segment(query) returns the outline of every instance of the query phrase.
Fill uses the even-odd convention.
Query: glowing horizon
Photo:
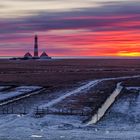
[[[27,52],[33,53],[34,34],[38,34],[39,40],[39,49],[40,53],[45,50],[50,56],[77,56],[81,57],[84,56],[91,57],[89,56],[106,57],[139,57],[140,55],[140,2],[136,0],[132,2],[129,0],[125,0],[121,1],[117,0],[87,0],[86,2],[81,0],[73,0],[70,2],[66,2],[63,0],[47,0],[49,1],[41,0],[6,0],[0,3],[0,13],[1,11],[0,20],[0,56],[23,56]]]

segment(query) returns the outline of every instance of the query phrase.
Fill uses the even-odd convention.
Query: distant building
[[[40,56],[39,58],[39,56],[38,47],[39,49],[38,41],[38,37],[39,36],[35,35],[34,40],[34,56],[33,56],[28,52],[25,54],[23,59],[51,59],[51,57],[50,57],[45,53],[47,52],[43,52]]]
[[[31,59],[33,58],[31,54],[28,52],[24,55],[24,58]]]
[[[47,52],[43,52],[40,56],[40,59],[51,59],[51,57],[50,57],[45,53]]]

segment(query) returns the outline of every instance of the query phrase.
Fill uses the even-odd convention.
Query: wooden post
[[[13,107],[13,105],[11,109],[13,111],[10,113],[14,114]]]
[[[6,110],[7,112],[6,113],[8,114],[8,109],[9,111],[8,105]]]
[[[24,106],[24,110],[23,114],[26,114],[26,106]]]

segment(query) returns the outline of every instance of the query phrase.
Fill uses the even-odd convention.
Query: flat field
[[[108,77],[118,77],[130,75],[136,75],[140,74],[140,60],[138,59],[55,59],[53,60],[23,60],[0,60],[0,82],[1,84],[5,83],[10,84],[14,84],[13,83],[21,85],[29,85],[48,86],[54,89],[57,88],[64,88],[79,83],[77,82],[82,82],[90,80],[98,79]]]

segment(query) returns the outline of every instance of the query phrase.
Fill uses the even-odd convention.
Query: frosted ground
[[[0,140],[26,140],[24,139],[31,140],[37,140],[35,139],[44,140],[76,140],[80,140],[107,139],[120,139],[125,140],[140,139],[140,104],[140,94],[139,93],[135,94],[123,95],[122,98],[118,99],[115,103],[110,109],[106,115],[98,124],[94,125],[86,126],[87,125],[81,123],[81,122],[84,118],[77,116],[66,116],[46,115],[45,117],[41,118],[34,118],[29,116],[11,115],[3,116],[2,114],[0,117]]]
[[[3,92],[5,93],[0,92],[0,101],[2,101],[10,99],[14,97],[21,96],[19,95],[25,96],[25,95],[30,93],[28,92],[32,92],[40,89],[42,88],[38,86],[19,86],[21,87],[16,87],[13,91],[7,92]],[[0,89],[3,89],[7,87],[5,87],[0,87]]]

